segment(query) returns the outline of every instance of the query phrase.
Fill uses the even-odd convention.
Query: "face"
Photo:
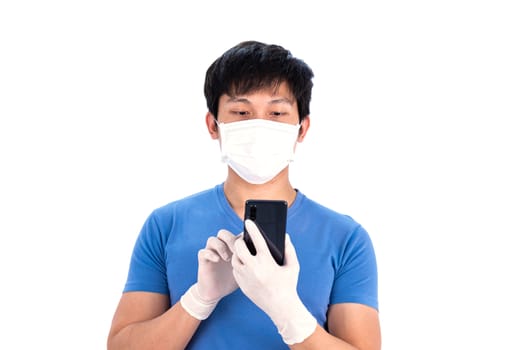
[[[263,119],[295,125],[299,124],[299,117],[297,103],[294,97],[289,90],[286,83],[282,83],[276,91],[272,88],[256,91],[245,95],[235,96],[222,95],[219,100],[217,122],[220,123],[228,123],[252,119]],[[214,140],[219,137],[215,120],[213,114],[207,113],[207,123],[209,132]],[[309,125],[309,118],[305,118],[302,122],[298,140],[297,141],[301,142],[306,132]]]

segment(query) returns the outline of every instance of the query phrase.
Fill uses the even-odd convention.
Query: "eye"
[[[271,116],[276,117],[281,117],[286,115],[289,113],[282,111],[272,111],[270,114]]]
[[[248,117],[250,116],[250,112],[245,110],[231,110],[230,113],[235,116],[244,117]]]

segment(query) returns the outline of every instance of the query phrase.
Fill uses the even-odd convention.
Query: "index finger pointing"
[[[237,238],[237,237],[230,232],[224,229],[222,229],[218,232],[217,237],[225,243],[227,243],[226,244],[231,252],[235,251],[234,250],[234,244]]]

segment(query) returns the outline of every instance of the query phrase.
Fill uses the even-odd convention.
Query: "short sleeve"
[[[378,287],[377,264],[373,244],[368,234],[363,227],[359,225],[353,231],[349,237],[340,258],[335,277],[330,299],[331,304],[350,302],[364,304],[372,307],[378,310]]]
[[[162,232],[154,211],[147,219],[142,228],[136,241],[131,258],[127,281],[123,292],[136,291],[143,291],[169,294],[166,271],[165,256],[165,247],[167,239]]]

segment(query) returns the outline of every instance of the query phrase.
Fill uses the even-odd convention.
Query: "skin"
[[[151,349],[184,349],[194,334],[200,322],[185,311],[179,302],[169,309],[170,301],[168,296],[156,293],[138,292],[129,292],[122,295],[113,319],[108,340],[108,350]],[[328,311],[329,332],[318,325],[312,334],[301,343],[290,346],[292,350],[337,349],[381,350],[381,336],[379,318],[377,310],[361,304],[345,303],[331,305]],[[278,90],[262,90],[241,96],[231,97],[226,95],[220,96],[217,122],[226,123],[255,118],[262,118],[290,124],[298,124],[299,120],[296,102],[285,84],[281,84]],[[290,206],[295,199],[296,193],[289,180],[288,166],[273,179],[264,185],[253,185],[245,182],[229,167],[224,185],[224,189],[227,200],[239,217],[243,219],[244,203],[247,198],[285,199]],[[214,116],[210,113],[206,114],[206,126],[212,139],[219,140],[219,132]],[[310,126],[310,120],[308,115],[301,123],[301,128],[296,144],[303,141]]]

